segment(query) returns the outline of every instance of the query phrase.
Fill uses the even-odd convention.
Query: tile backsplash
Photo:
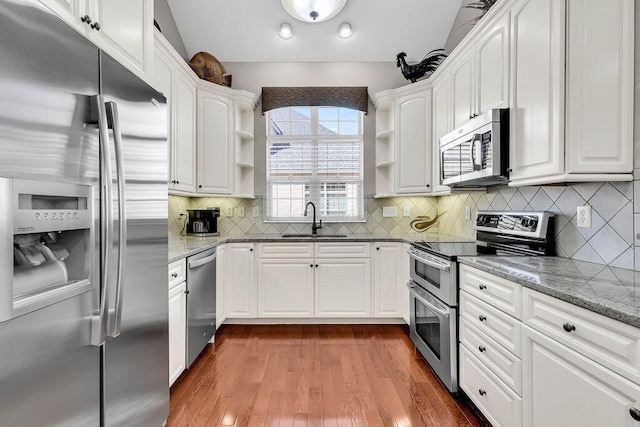
[[[476,236],[473,227],[473,219],[477,210],[492,210],[551,211],[555,213],[555,226],[556,250],[559,256],[625,268],[634,269],[635,251],[640,255],[640,240],[635,240],[634,223],[640,231],[640,181],[628,182],[583,183],[563,186],[499,187],[491,188],[485,193],[460,194],[441,197],[403,197],[384,199],[376,199],[371,196],[366,197],[366,222],[356,223],[323,223],[323,231],[329,233],[411,234],[410,221],[419,215],[435,216],[438,212],[444,213],[437,225],[428,232],[458,236],[472,239]],[[221,208],[219,230],[222,235],[271,234],[310,232],[309,223],[287,223],[265,222],[264,198],[260,196],[253,199],[217,198],[190,198],[178,196],[169,196],[169,229],[172,237],[177,238],[184,226],[184,217],[179,215],[189,209],[198,209],[216,206]],[[576,206],[589,205],[592,209],[592,228],[578,228],[576,220]],[[397,217],[383,217],[382,207],[397,207]],[[410,207],[411,217],[403,217],[404,207]],[[465,209],[470,208],[472,220],[466,220]]]

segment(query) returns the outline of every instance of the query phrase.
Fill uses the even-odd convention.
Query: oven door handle
[[[417,285],[415,285],[410,282],[406,284],[410,291],[411,295],[424,305],[429,309],[444,318],[449,318],[451,313],[445,312],[438,308],[430,302],[418,295],[415,289]]]
[[[450,271],[450,267],[448,264],[444,265],[423,257],[410,250],[409,249],[408,254],[421,262],[429,266],[445,272]]]

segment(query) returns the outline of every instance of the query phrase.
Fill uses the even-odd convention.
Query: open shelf
[[[389,137],[393,134],[394,131],[391,129],[386,129],[388,130],[383,130],[377,133],[376,135],[376,139],[385,139]]]
[[[386,168],[391,166],[395,163],[394,162],[390,160],[388,161],[381,162],[376,164],[376,168]]]
[[[244,140],[250,140],[254,139],[254,136],[252,132],[245,131],[241,130],[236,131],[236,132],[239,137]]]
[[[254,166],[253,164],[246,162],[236,162],[236,165],[241,168],[253,168]]]

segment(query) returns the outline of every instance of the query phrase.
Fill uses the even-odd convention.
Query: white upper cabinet
[[[453,110],[453,127],[456,128],[467,121],[474,117],[475,111],[474,104],[475,100],[474,87],[474,74],[475,57],[473,49],[464,53],[460,59],[451,66],[451,77]]]
[[[173,189],[178,191],[191,192],[195,190],[196,178],[195,174],[196,122],[196,94],[195,83],[192,76],[181,70],[177,70],[174,74],[174,89],[170,108],[173,116],[174,130],[170,144],[173,148],[170,154],[170,163],[172,170],[170,174]]]
[[[475,107],[475,114],[480,114],[495,108],[506,108],[509,104],[509,69],[510,11],[505,11],[490,24],[480,37],[476,45],[476,51],[475,66],[476,70]]]
[[[431,89],[399,98],[396,105],[397,116],[396,141],[397,163],[396,167],[397,181],[397,193],[429,193],[431,189],[431,161],[432,157],[431,146]]]
[[[633,48],[634,8],[633,0],[617,0],[601,1],[569,0],[567,4],[567,53],[566,102],[567,118],[566,129],[567,173],[627,173],[631,171],[633,159],[633,146],[630,142],[633,137],[633,68],[634,52]]]
[[[156,89],[164,94],[167,100],[167,107],[168,116],[167,125],[169,170],[168,175],[169,179],[168,188],[172,191],[190,193],[195,191],[196,176],[195,172],[196,126],[196,88],[197,78],[160,33],[156,31],[154,43],[154,71],[151,83]]]
[[[513,10],[512,68],[514,77],[512,81],[512,106],[510,122],[510,166],[512,170],[510,178],[514,181],[541,176],[559,174],[563,170],[564,160],[564,136],[562,132],[564,107],[564,53],[565,49],[564,26],[565,2],[554,0],[520,0]]]
[[[229,98],[217,95],[203,86],[198,88],[197,105],[197,192],[219,194],[232,194],[232,176],[233,146],[231,142],[233,123],[232,102]]]
[[[440,156],[439,152],[440,142],[440,138],[448,133],[452,130],[451,89],[450,79],[449,74],[444,74],[434,80],[433,87],[433,140],[432,149],[433,157],[432,161],[433,193],[450,191],[450,187],[446,186],[440,184],[441,178]]]
[[[519,0],[512,9],[512,52],[510,161],[512,186],[583,181],[627,181],[632,179],[633,157],[632,123],[633,117],[633,74],[634,0],[615,0],[608,2],[593,0]]]
[[[40,1],[73,27],[95,43],[99,47],[127,68],[143,79],[150,79],[153,60],[153,0],[42,0]]]

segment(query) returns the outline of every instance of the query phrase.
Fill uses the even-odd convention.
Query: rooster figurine
[[[444,49],[435,49],[426,54],[424,58],[417,64],[412,65],[408,65],[404,58],[408,55],[404,52],[397,53],[397,67],[399,67],[404,77],[414,83],[419,79],[425,76],[425,75],[433,73],[441,63],[447,56],[444,52]]]

